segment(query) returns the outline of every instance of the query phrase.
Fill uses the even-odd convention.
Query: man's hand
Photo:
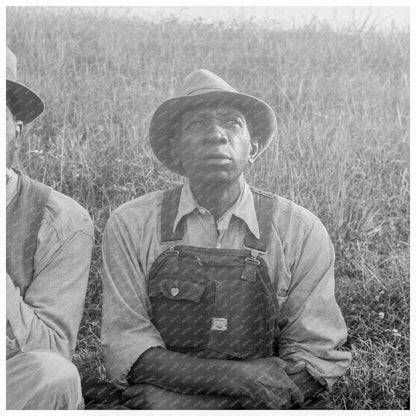
[[[272,357],[245,362],[240,362],[236,370],[237,377],[236,382],[242,389],[244,395],[248,396],[252,401],[246,404],[244,408],[269,409],[288,409],[295,405],[301,405],[304,401],[304,397],[302,393],[295,383],[288,377],[286,370],[292,374],[302,370],[304,365],[300,363],[297,367],[292,365],[289,369],[289,365],[278,357]]]
[[[148,384],[137,384],[129,387],[123,391],[121,401],[125,407],[132,409],[161,410],[197,410],[238,409],[242,409],[239,399],[227,396],[203,395],[188,395],[174,392]],[[243,397],[242,402],[248,402]]]

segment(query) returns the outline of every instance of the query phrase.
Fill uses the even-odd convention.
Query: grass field
[[[74,361],[83,375],[90,374],[104,375],[99,339],[101,314],[101,237],[108,215],[121,204],[152,190],[168,188],[182,179],[165,170],[153,157],[147,139],[150,118],[159,103],[172,95],[185,76],[196,68],[207,68],[220,75],[239,90],[261,97],[275,109],[279,123],[279,138],[256,163],[249,175],[249,182],[263,189],[277,193],[302,205],[320,217],[328,230],[336,250],[336,295],[350,331],[346,348],[352,352],[353,362],[345,377],[340,380],[333,393],[337,405],[346,409],[404,409],[409,390],[409,32],[396,30],[380,33],[372,28],[350,27],[335,31],[318,22],[288,31],[262,27],[251,20],[233,25],[188,23],[172,19],[154,23],[135,18],[86,15],[69,9],[65,15],[52,13],[44,9],[7,7],[7,42],[19,58],[18,78],[41,94],[47,105],[46,113],[28,129],[21,159],[29,175],[72,197],[87,208],[95,224],[96,239],[85,310]]]

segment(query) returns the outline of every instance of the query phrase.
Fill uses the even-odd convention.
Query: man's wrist
[[[224,394],[239,397],[248,397],[252,389],[252,385],[251,380],[249,376],[252,370],[251,371],[249,367],[248,362],[240,361],[228,361],[229,365],[227,373],[223,378],[225,382],[225,387]]]
[[[307,370],[303,369],[303,370],[297,373],[288,375],[291,380],[295,383],[306,399],[314,396],[325,389],[325,387],[312,377]]]

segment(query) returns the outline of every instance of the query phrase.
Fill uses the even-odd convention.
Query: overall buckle
[[[251,281],[249,282],[255,283],[257,279],[257,268],[260,264],[260,262],[257,258],[259,254],[258,250],[250,249],[250,251],[251,257],[246,257],[244,260],[245,264],[240,278],[244,280]]]
[[[165,252],[165,256],[177,256],[175,257],[179,256],[179,251],[174,249],[176,248],[173,246],[171,247]]]

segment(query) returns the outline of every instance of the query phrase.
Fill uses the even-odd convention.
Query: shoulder
[[[324,226],[318,217],[314,213],[290,200],[278,195],[255,189],[251,189],[253,193],[273,200],[273,204],[272,227],[278,239],[291,245],[301,246],[305,240],[312,236],[318,241],[323,241],[328,239],[327,232]]]
[[[314,213],[290,200],[280,196],[268,194],[274,200],[271,233],[271,244],[275,247],[283,251],[287,269],[293,271],[295,270],[300,258],[307,259],[311,267],[318,259],[325,255],[325,260],[332,261],[334,254],[332,243],[325,227],[320,220]]]
[[[154,191],[127,202],[123,204],[113,211],[107,223],[107,227],[111,227],[113,223],[121,222],[127,225],[133,222],[146,224],[150,219],[155,217],[161,211],[162,199],[164,191]]]
[[[132,215],[136,215],[141,214],[147,215],[151,213],[149,210],[150,208],[154,211],[161,207],[162,198],[164,191],[154,191],[127,202],[123,204],[114,211],[111,216],[122,218],[128,217]]]
[[[50,192],[46,206],[43,221],[44,223],[49,225],[53,229],[60,240],[64,240],[66,239],[75,233],[80,232],[92,237],[94,233],[92,221],[88,212],[80,204],[70,197],[50,188]]]
[[[292,201],[281,196],[252,187],[250,187],[252,193],[258,197],[273,200],[273,223],[276,225],[282,223],[296,223],[298,226],[302,226],[308,229],[312,227],[314,223],[319,222],[319,218],[309,210],[299,205]]]
[[[292,201],[287,199],[280,196],[276,196],[276,202],[275,217],[279,222],[284,221],[289,221],[300,224],[298,226],[302,226],[309,230],[315,223],[320,222],[319,218],[314,214],[310,211],[302,206],[297,204]]]

